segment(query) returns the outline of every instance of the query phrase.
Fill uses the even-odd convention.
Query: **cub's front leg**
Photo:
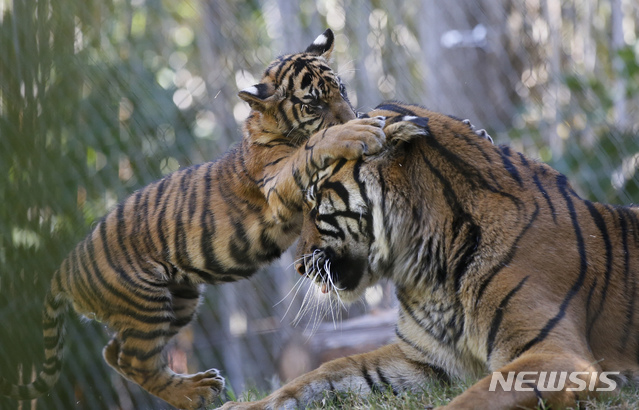
[[[265,182],[261,188],[268,202],[274,219],[281,221],[286,221],[301,211],[303,200],[304,191],[318,171],[326,168],[336,161],[342,159],[351,160],[360,158],[364,155],[374,154],[382,150],[385,140],[385,135],[383,129],[385,122],[383,116],[363,119],[355,119],[343,124],[333,126],[320,131],[312,135],[304,145],[298,147],[287,159],[267,164],[260,179]]]
[[[254,402],[226,402],[221,409],[287,409],[304,408],[307,404],[323,399],[326,393],[350,391],[364,396],[374,391],[382,391],[389,389],[396,393],[409,390],[417,390],[430,378],[437,378],[439,373],[427,364],[409,360],[396,342],[370,352],[338,359],[325,363],[317,369],[295,379],[262,400]]]

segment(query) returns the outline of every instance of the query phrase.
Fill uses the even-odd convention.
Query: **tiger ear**
[[[264,111],[269,104],[275,99],[276,90],[272,84],[266,83],[260,83],[244,89],[239,92],[238,96],[249,104],[252,109]]]
[[[334,35],[331,29],[327,29],[327,30],[316,38],[313,43],[308,46],[305,52],[308,53],[323,57],[327,60],[329,60],[334,46]]]

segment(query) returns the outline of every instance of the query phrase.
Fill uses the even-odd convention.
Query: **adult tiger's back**
[[[303,52],[280,57],[267,68],[260,83],[240,92],[240,96],[250,103],[252,110],[244,125],[242,142],[217,161],[185,168],[139,190],[110,211],[62,263],[52,280],[43,311],[45,358],[44,366],[34,383],[16,386],[0,376],[0,393],[22,400],[35,398],[50,388],[60,376],[63,335],[62,318],[69,304],[79,313],[107,324],[116,333],[103,351],[106,362],[122,375],[175,406],[187,409],[203,408],[216,398],[224,386],[224,380],[215,369],[191,375],[176,375],[166,364],[161,352],[168,341],[195,316],[201,294],[201,285],[228,282],[249,277],[261,266],[279,256],[298,236],[301,224],[302,194],[297,185],[307,184],[317,170],[329,165],[337,158],[354,158],[379,149],[383,140],[382,121],[375,119],[352,120],[355,115],[339,79],[328,65],[334,38],[328,29]]]
[[[415,106],[392,103],[381,106],[371,114],[388,116],[386,134],[396,145],[374,157],[355,161],[341,161],[323,172],[311,186],[298,254],[307,258],[299,270],[345,301],[359,299],[367,287],[386,277],[395,283],[400,307],[397,328],[397,342],[372,352],[330,362],[288,384],[255,405],[278,407],[321,399],[327,390],[351,390],[365,394],[377,390],[416,390],[429,381],[484,377],[446,406],[450,408],[533,408],[542,400],[559,409],[603,387],[639,377],[639,305],[636,301],[639,282],[639,207],[612,206],[583,200],[573,191],[565,177],[547,165],[478,137],[465,122]],[[501,383],[493,383],[489,372],[497,372],[499,380],[524,380],[523,389],[508,391]],[[230,403],[224,408],[244,408],[244,404]],[[599,377],[602,372],[618,372],[616,376]],[[405,120],[393,124],[393,117]]]

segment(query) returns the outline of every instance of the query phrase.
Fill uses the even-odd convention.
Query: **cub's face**
[[[259,83],[240,91],[239,96],[250,104],[254,115],[260,118],[260,130],[277,135],[283,135],[297,145],[314,133],[329,126],[344,123],[355,118],[355,113],[348,98],[344,85],[328,64],[334,44],[333,32],[329,29],[319,36],[304,52],[280,57],[269,65]]]
[[[316,57],[307,57],[298,55],[292,64],[303,68],[299,75],[288,78],[282,88],[288,90],[277,110],[272,113],[283,127],[279,132],[286,133],[292,138],[300,136],[308,136],[320,130],[336,124],[341,124],[355,118],[355,113],[349,101],[345,87],[339,78],[330,68],[327,64]]]
[[[357,173],[363,161],[341,162],[335,164],[322,175],[317,182],[310,187],[307,193],[302,231],[297,250],[297,259],[301,261],[295,266],[299,273],[308,277],[321,289],[322,293],[336,293],[344,302],[353,302],[363,295],[366,288],[378,281],[379,277],[369,269],[369,253],[373,229],[372,220],[365,184],[356,182],[353,175]]]

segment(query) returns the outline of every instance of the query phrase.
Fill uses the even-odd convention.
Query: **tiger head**
[[[382,194],[372,182],[377,182],[375,176],[370,174],[376,163],[387,163],[396,161],[399,154],[406,150],[399,146],[415,138],[426,134],[427,118],[391,113],[393,117],[387,118],[385,130],[389,147],[379,154],[355,161],[340,161],[319,173],[315,181],[308,189],[301,237],[298,243],[297,253],[300,262],[295,266],[299,273],[307,276],[317,283],[323,293],[337,293],[341,301],[350,302],[358,299],[366,289],[384,276],[384,258],[375,258],[376,250],[387,249],[388,244],[383,243],[386,236],[380,234],[386,227],[381,213],[382,209],[375,205],[376,199],[370,196]],[[385,116],[390,112],[378,111],[375,116]]]
[[[261,139],[275,138],[282,135],[297,145],[314,133],[329,126],[344,123],[356,117],[355,112],[348,98],[345,87],[338,76],[328,64],[334,45],[334,36],[332,30],[328,29],[318,37],[304,52],[280,56],[268,66],[260,82],[239,92],[240,98],[249,103],[252,110],[245,124],[249,129],[248,135],[262,143],[269,142]]]
[[[427,157],[439,162],[451,160],[436,151],[448,152],[448,148],[456,150],[461,154],[455,161],[475,162],[481,167],[482,154],[495,153],[496,148],[484,130],[477,131],[465,121],[429,111],[421,107],[391,103],[379,107],[368,115],[387,117],[385,130],[388,146],[381,153],[358,160],[338,162],[320,173],[307,191],[302,232],[297,249],[297,271],[313,280],[324,293],[337,294],[340,300],[351,302],[359,299],[367,288],[383,278],[409,286],[445,268],[446,261],[439,260],[439,251],[450,244],[441,244],[442,232],[459,216],[456,209],[451,209],[449,196],[453,194],[442,181],[440,171],[431,169]],[[455,226],[461,238],[465,235],[469,239],[458,251],[463,255],[465,246],[476,247],[471,217]],[[454,164],[450,169],[453,178],[458,178],[460,164]],[[472,207],[472,197],[457,199],[471,202]]]
[[[375,273],[380,271],[374,270],[365,275],[368,269],[368,256],[372,238],[373,220],[370,210],[370,204],[365,191],[360,190],[356,180],[348,176],[354,170],[349,166],[344,168],[345,161],[340,161],[325,171],[307,192],[302,231],[297,250],[298,263],[295,268],[301,275],[305,275],[316,283],[324,294],[337,292],[342,300],[349,302],[358,298],[367,287],[375,283],[379,278]],[[361,161],[346,164],[359,168]]]

